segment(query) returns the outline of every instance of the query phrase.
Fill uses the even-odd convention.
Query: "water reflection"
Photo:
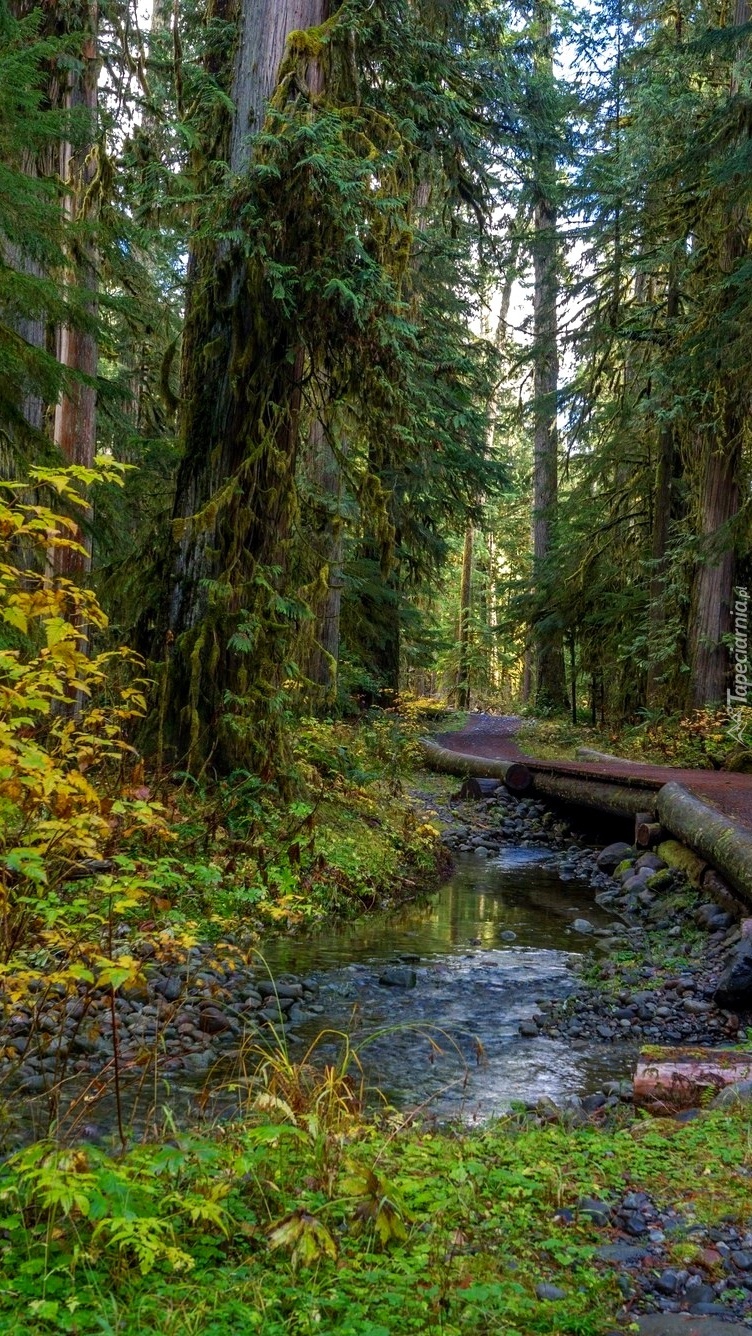
[[[428,906],[408,908],[396,916],[357,923],[303,942],[287,941],[268,944],[265,954],[275,972],[288,970],[313,976],[319,985],[323,1015],[300,1029],[303,1040],[311,1041],[324,1024],[349,1031],[358,1043],[366,1075],[395,1103],[410,1106],[428,1101],[439,1115],[488,1116],[515,1101],[547,1095],[555,1099],[596,1086],[606,1077],[627,1076],[632,1062],[630,1050],[544,1038],[520,1039],[519,1022],[530,1017],[541,1000],[566,997],[578,983],[573,967],[587,943],[569,927],[575,917],[586,915],[597,928],[614,922],[595,905],[589,886],[561,880],[547,850],[517,849],[488,862],[469,856],[461,860],[453,877]],[[410,989],[384,987],[378,980],[387,962],[412,960],[418,983]],[[514,941],[501,937],[514,932]]]

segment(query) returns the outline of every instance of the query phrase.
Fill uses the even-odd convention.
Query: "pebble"
[[[280,1025],[287,1011],[301,1022],[316,1008],[317,980],[285,976],[279,980],[257,979],[241,951],[228,943],[207,943],[190,949],[183,964],[159,965],[151,943],[123,944],[122,951],[131,951],[145,962],[146,986],[117,996],[115,1006],[119,1055],[130,1071],[156,1062],[165,1070],[203,1075],[225,1054],[229,1056],[243,1029],[255,1032],[263,1022]],[[35,999],[26,1009],[18,1008],[5,1018],[6,1038],[0,1037],[0,1076],[30,1097],[44,1092],[50,1084],[79,1073],[85,1083],[113,1062],[113,1032],[109,996],[81,985],[76,996],[65,995],[65,989],[28,989]],[[266,997],[266,1015],[260,1010]]]

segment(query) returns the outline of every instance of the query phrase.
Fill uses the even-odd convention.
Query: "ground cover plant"
[[[214,1128],[211,1136],[174,1131],[161,1143],[134,1146],[118,1157],[96,1147],[59,1148],[43,1141],[13,1157],[0,1171],[2,1214],[0,1323],[9,1336],[39,1336],[49,1332],[224,1336],[233,1331],[264,1331],[283,1336],[324,1332],[345,1336],[409,1336],[431,1331],[445,1336],[559,1334],[599,1336],[611,1329],[623,1299],[614,1275],[595,1255],[604,1234],[576,1204],[584,1197],[606,1200],[647,1187],[654,1202],[680,1208],[683,1225],[669,1245],[674,1264],[703,1263],[694,1226],[730,1219],[744,1227],[749,1218],[752,1131],[749,1114],[738,1108],[708,1113],[684,1127],[670,1120],[616,1121],[607,1127],[534,1126],[515,1115],[479,1130],[411,1126],[395,1116],[364,1121],[346,1069],[319,1076],[295,1108],[276,1094],[258,1096],[244,1123]],[[554,1284],[562,1293],[550,1301],[536,1293],[540,1284]]]

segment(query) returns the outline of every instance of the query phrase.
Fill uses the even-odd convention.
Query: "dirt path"
[[[516,735],[523,722],[518,716],[471,715],[462,730],[436,736],[435,741],[449,750],[482,758],[523,761],[531,770],[615,781],[638,782],[640,787],[658,789],[672,780],[681,784],[702,800],[713,805],[726,815],[752,828],[752,775],[709,770],[683,769],[645,764],[611,762],[597,763],[532,758],[523,752],[516,741]]]

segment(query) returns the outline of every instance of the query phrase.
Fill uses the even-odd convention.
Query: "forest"
[[[689,1308],[693,1288],[737,1336],[752,1319],[752,1280],[725,1256],[750,1257],[749,1108],[711,1110],[678,1131],[633,1109],[624,1067],[564,1114],[507,1099],[496,1118],[447,1124],[425,1104],[370,1090],[368,984],[347,1022],[321,970],[339,941],[377,952],[388,1033],[415,1028],[415,1065],[484,1067],[486,1043],[399,1008],[418,977],[404,919],[448,944],[497,949],[499,925],[465,920],[468,862],[540,845],[599,902],[584,930],[611,942],[612,961],[582,957],[590,1020],[516,1017],[522,1038],[591,1041],[596,1011],[607,1038],[748,1046],[752,993],[722,1005],[709,972],[746,933],[720,892],[701,924],[696,904],[707,866],[626,845],[611,866],[592,856],[593,834],[569,809],[496,791],[474,811],[457,806],[452,781],[427,771],[425,734],[508,726],[532,755],[561,759],[585,741],[591,759],[724,772],[752,813],[747,590],[752,584],[752,14],[743,0],[0,0],[0,1331],[19,1336],[51,1332],[217,1336],[264,1329],[268,1336],[600,1335]],[[698,1261],[683,1235],[653,1268],[681,1279],[652,1286],[601,1267],[594,1226],[624,1231],[631,1210],[665,1240],[670,1212],[728,1231],[716,1261]],[[571,950],[540,887],[525,912],[547,913],[552,949]],[[632,933],[609,935],[597,914],[621,912]],[[595,844],[626,833],[601,816]],[[618,1205],[630,1182],[650,1201]],[[652,913],[662,886],[670,917]]]

